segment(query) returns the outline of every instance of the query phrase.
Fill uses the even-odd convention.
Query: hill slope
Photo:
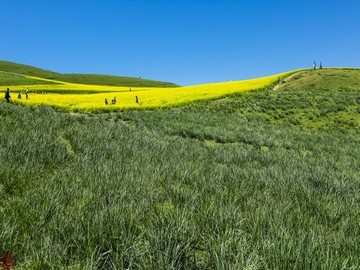
[[[284,79],[281,84],[277,89],[286,89],[293,90],[306,89],[310,90],[331,89],[360,89],[360,69],[348,68],[329,68],[331,69],[315,70],[303,70],[296,73]]]
[[[317,114],[337,111],[336,116],[340,112],[347,113],[352,112],[350,118],[358,119],[356,106],[359,102],[360,76],[360,69],[338,69],[331,68],[322,70],[297,70],[255,79],[171,88],[159,87],[133,87],[131,92],[127,86],[119,86],[69,83],[56,80],[44,79],[44,77],[52,77],[53,73],[41,74],[42,78],[22,75],[16,73],[0,72],[0,81],[9,88],[11,92],[24,92],[27,87],[31,94],[40,91],[46,91],[48,95],[33,95],[27,100],[17,100],[13,95],[13,101],[29,105],[35,105],[44,104],[71,111],[98,112],[126,110],[124,109],[172,107],[187,104],[202,100],[217,100],[227,98],[240,93],[261,89],[266,92],[272,89],[272,93],[286,92],[271,103],[267,104],[273,112],[282,110],[283,105],[292,106],[289,102],[289,98],[293,99],[297,97],[296,102],[301,102]],[[114,106],[106,106],[103,100],[118,96],[119,102]],[[89,75],[82,79],[80,75],[72,74],[73,80],[82,81],[88,81]],[[313,110],[317,100],[324,100],[321,104],[316,105],[319,109]],[[281,114],[275,113],[274,118],[288,118]],[[27,69],[28,74],[33,74],[41,71]],[[135,102],[135,95],[139,98],[140,102]],[[300,111],[298,112],[309,116],[309,113]],[[269,118],[273,113],[266,112]],[[279,76],[282,83],[277,82]],[[99,75],[99,79],[106,77]],[[288,116],[295,112],[288,112]],[[303,121],[298,119],[293,122]],[[97,78],[94,74],[92,79]]]
[[[169,82],[165,82],[153,80],[144,79],[132,77],[127,77],[106,75],[92,74],[63,74],[27,65],[20,64],[6,61],[0,61],[0,71],[4,71],[10,73],[39,77],[47,79],[52,79],[66,82],[99,85],[123,86],[144,87],[176,87],[177,85]],[[9,85],[2,80],[0,80],[0,85]],[[30,82],[25,82],[28,84],[35,84]],[[10,81],[16,82],[15,79]],[[22,79],[20,83],[22,84]]]

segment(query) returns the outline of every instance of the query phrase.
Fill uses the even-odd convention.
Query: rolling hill
[[[342,89],[340,88],[360,89],[360,69],[350,68],[327,68],[329,69],[315,70],[302,70],[291,75],[284,79],[281,84],[278,88],[278,90],[287,89],[293,90],[306,89],[310,89],[314,91],[322,89]]]
[[[345,89],[356,90],[360,88],[360,69],[332,68],[317,70],[305,69],[291,71],[261,78],[246,80],[179,87],[169,87],[160,82],[152,81],[148,85],[149,81],[139,80],[142,86],[138,86],[138,78],[128,78],[128,82],[123,77],[115,77],[103,75],[60,74],[32,67],[12,63],[4,62],[2,68],[8,71],[0,71],[0,84],[10,88],[14,92],[24,93],[27,88],[31,94],[29,99],[19,100],[12,96],[13,102],[30,105],[37,105],[44,104],[70,111],[95,112],[114,111],[133,109],[140,109],[179,106],[202,100],[211,99],[215,100],[245,92],[261,89],[273,90],[274,92],[285,91],[296,91],[292,95],[299,94],[300,90],[323,93],[319,90],[337,90]],[[106,106],[104,99],[111,100],[114,96],[118,97],[119,102],[113,106]],[[44,93],[48,95],[33,95],[33,93]],[[282,80],[278,83],[278,76]],[[130,92],[128,85],[132,85]],[[123,84],[119,87],[115,84]],[[136,96],[140,101],[136,102]],[[356,91],[352,93],[356,95]]]
[[[138,108],[155,108],[177,106],[191,103],[195,101],[209,99],[216,99],[228,95],[270,87],[276,82],[278,76],[285,77],[294,72],[283,73],[255,79],[197,85],[182,87],[166,87],[169,85],[150,83],[151,87],[144,80],[138,87],[136,79],[129,78],[130,82],[126,82],[122,79],[121,86],[114,85],[113,81],[108,80],[109,76],[97,75],[78,75],[72,74],[72,82],[64,81],[64,76],[33,68],[16,64],[8,64],[9,68],[5,71],[0,71],[0,77],[2,80],[4,87],[10,88],[11,93],[16,93],[16,95],[12,94],[12,102],[30,105],[37,105],[44,104],[70,111],[97,112],[108,111],[115,111]],[[110,100],[117,96],[120,101],[112,106],[107,106],[105,99]],[[26,99],[15,98],[21,93],[25,94],[28,89],[30,96]],[[48,95],[37,95],[37,93],[45,93]],[[14,71],[23,73],[12,73]],[[126,85],[135,85],[130,87]]]
[[[23,84],[24,82],[28,84],[39,84],[34,80],[28,80],[20,79],[19,76],[25,75],[43,78],[46,79],[55,80],[72,83],[86,84],[99,85],[122,86],[141,87],[176,87],[177,85],[169,82],[165,82],[131,77],[124,77],[107,75],[89,74],[63,74],[27,65],[20,64],[6,61],[0,61],[0,71],[9,73],[7,76],[9,77],[14,76],[14,78],[11,78],[6,81],[0,78],[0,85],[8,85],[9,80],[13,84]]]

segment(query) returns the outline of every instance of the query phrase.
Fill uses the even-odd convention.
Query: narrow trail
[[[289,82],[296,76],[303,72],[304,71],[300,71],[298,72],[297,72],[288,76],[283,78],[280,83],[281,84],[276,84],[273,88],[272,90],[275,91],[279,89],[283,88],[283,86]]]

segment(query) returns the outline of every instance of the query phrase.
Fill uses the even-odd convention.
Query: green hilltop
[[[330,69],[306,70],[302,70],[291,75],[283,80],[281,84],[276,88],[280,90],[285,89],[293,90],[306,89],[313,90],[330,89],[339,89],[343,88],[356,89],[360,89],[360,69],[350,68],[328,68]]]
[[[5,61],[0,61],[0,85],[9,85],[32,84],[37,84],[44,83],[39,80],[27,78],[24,76],[33,76],[48,79],[56,80],[73,83],[101,85],[143,87],[177,87],[175,83],[131,77],[94,74],[64,74],[42,69],[32,66],[26,65]]]

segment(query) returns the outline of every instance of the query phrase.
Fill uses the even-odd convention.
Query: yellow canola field
[[[48,105],[72,111],[83,111],[87,112],[106,111],[130,109],[170,107],[190,103],[194,101],[209,99],[214,99],[233,94],[263,88],[271,85],[277,82],[279,76],[282,78],[290,74],[289,72],[256,79],[199,85],[171,88],[138,88],[132,87],[130,92],[128,87],[90,85],[60,82],[58,85],[38,85],[29,87],[29,98],[25,100],[24,90],[26,86],[19,86],[11,88],[12,94],[12,100],[22,104],[31,105]],[[98,91],[105,91],[100,93],[86,94],[70,94],[71,90]],[[51,90],[69,90],[69,94],[63,94],[51,93]],[[22,94],[22,99],[16,99],[16,94],[19,90]],[[110,105],[112,99],[116,96],[117,102],[115,105]],[[45,95],[40,93],[45,90],[49,90]],[[105,105],[105,97],[108,101],[109,105]],[[139,103],[134,102],[137,95]],[[39,89],[38,93],[34,93],[35,89]]]

